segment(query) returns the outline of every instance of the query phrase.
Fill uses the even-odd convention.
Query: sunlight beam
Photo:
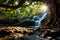
[[[44,11],[42,12],[46,12],[48,8],[46,5],[43,5],[42,7],[41,5],[41,9]]]

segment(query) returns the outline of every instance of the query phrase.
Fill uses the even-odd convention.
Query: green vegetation
[[[0,0],[0,6],[1,4],[0,9],[0,19],[3,19],[1,20],[6,19],[19,19],[29,17],[33,17],[31,16],[36,15],[37,12],[43,12],[43,9],[42,11],[41,6],[46,5],[46,4],[42,2],[38,2],[34,1],[34,3],[32,0],[28,0],[22,1],[24,0],[20,1],[22,0]]]

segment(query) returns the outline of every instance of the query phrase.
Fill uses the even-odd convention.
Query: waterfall
[[[42,19],[43,21],[46,17],[47,19],[47,13],[40,13],[38,14],[37,12],[37,15],[33,16],[32,19],[28,19],[30,18],[23,20],[25,21],[21,22],[26,24],[28,28],[35,28],[43,26],[42,25]],[[29,24],[29,22],[30,22],[30,23]],[[32,22],[32,23],[31,24],[31,22]],[[33,24],[33,25],[32,26],[32,24]]]
[[[38,16],[40,15],[34,16],[33,17],[32,21],[35,21],[35,27],[40,27],[41,25],[42,20],[46,18],[47,14],[48,13],[43,13],[42,17]]]

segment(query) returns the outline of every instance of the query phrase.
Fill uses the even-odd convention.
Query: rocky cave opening
[[[60,40],[60,14],[59,16],[60,12],[60,8],[59,4],[60,6],[60,1],[58,0],[24,0],[26,1],[22,0],[18,1],[20,0],[8,0],[10,1],[6,0],[0,0],[0,40]],[[39,4],[44,4],[42,6]]]

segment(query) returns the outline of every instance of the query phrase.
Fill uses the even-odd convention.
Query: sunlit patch
[[[29,3],[30,2],[26,1],[26,5],[29,5]]]
[[[15,3],[17,6],[19,2],[16,1]]]
[[[41,9],[44,11],[42,12],[46,12],[48,8],[46,5],[43,5],[42,7],[41,5]]]

